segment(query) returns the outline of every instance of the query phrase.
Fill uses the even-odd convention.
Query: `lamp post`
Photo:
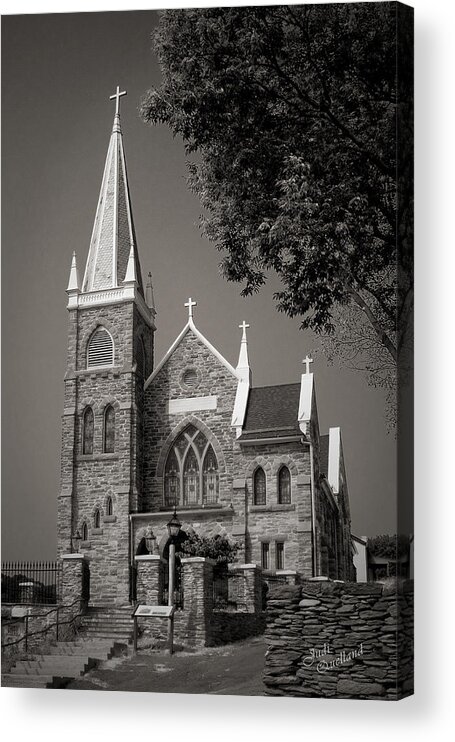
[[[177,516],[175,505],[172,519],[168,522],[167,526],[170,539],[169,550],[169,560],[168,591],[168,606],[173,608],[174,604],[175,574],[175,543],[181,528],[181,524]],[[173,615],[169,618],[168,627],[168,637],[169,653],[173,654]]]
[[[78,529],[73,537],[71,537],[71,547],[72,553],[79,553],[80,541],[81,543],[82,538],[80,533]]]
[[[154,553],[155,549],[156,542],[156,538],[151,527],[148,527],[145,534],[145,543],[148,553],[150,554]]]

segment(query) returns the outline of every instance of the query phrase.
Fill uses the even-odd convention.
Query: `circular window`
[[[196,388],[199,382],[198,373],[195,368],[188,368],[182,373],[181,381],[182,385],[189,389]]]

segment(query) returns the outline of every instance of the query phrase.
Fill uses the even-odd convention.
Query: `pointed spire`
[[[126,279],[127,273],[134,273],[138,291],[143,296],[142,279],[131,206],[119,109],[120,98],[127,93],[117,87],[117,91],[111,98],[116,100],[116,108],[96,213],[82,288],[84,292],[96,291],[120,287]],[[129,266],[132,260],[134,267]]]
[[[246,369],[250,370],[248,354],[247,338],[246,333],[246,329],[250,327],[244,320],[238,328],[242,329],[242,337],[240,349],[239,358],[237,366],[237,370]]]
[[[76,258],[76,254],[77,253],[73,252],[70,271],[69,279],[67,289],[67,293],[74,292],[80,292],[80,282]]]
[[[156,316],[156,312],[154,296],[152,278],[152,274],[149,270],[148,276],[148,280],[146,286],[146,293],[145,297],[146,303],[152,312],[153,316]]]

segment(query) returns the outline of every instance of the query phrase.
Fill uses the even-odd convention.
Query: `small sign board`
[[[175,611],[174,606],[138,605],[135,610],[133,614],[133,618],[140,617],[157,617],[168,618],[172,617]]]

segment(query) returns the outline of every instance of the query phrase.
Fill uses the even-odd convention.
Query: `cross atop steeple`
[[[116,99],[116,108],[115,115],[119,115],[120,99],[123,96],[127,95],[127,92],[125,91],[120,92],[120,88],[117,84],[116,92],[115,94],[110,96],[110,100]]]
[[[246,329],[250,327],[251,326],[244,321],[246,320],[243,320],[242,324],[239,325],[239,328],[243,330],[243,336],[246,337]]]
[[[192,319],[193,315],[193,307],[196,306],[197,306],[197,302],[192,300],[191,296],[186,303],[183,305],[186,307],[188,307],[189,319]]]
[[[302,363],[306,365],[305,373],[308,374],[310,373],[310,363],[313,363],[313,359],[311,358],[307,355],[302,361]]]

